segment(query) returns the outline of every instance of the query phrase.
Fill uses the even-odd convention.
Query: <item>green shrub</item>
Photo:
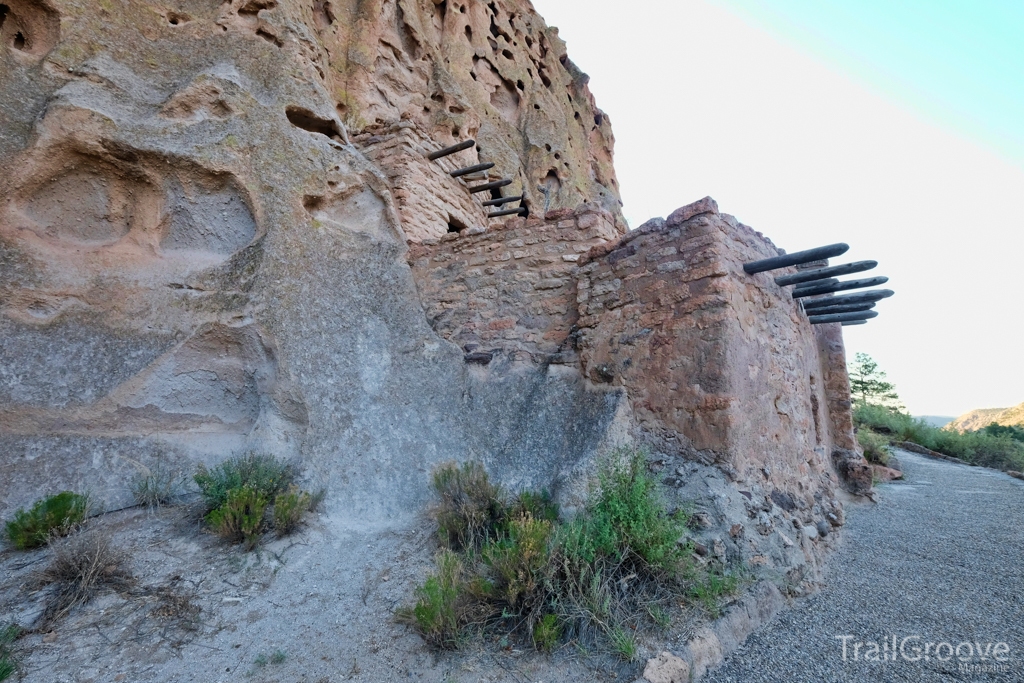
[[[614,651],[620,658],[627,662],[631,662],[635,660],[637,656],[638,649],[635,635],[626,631],[622,626],[616,626],[611,628],[608,635]]]
[[[433,487],[439,498],[439,503],[434,513],[442,543],[454,550],[481,547],[487,540],[494,537],[500,525],[505,521],[508,511],[501,488],[490,483],[487,473],[480,463],[469,461],[460,467],[455,463],[447,463],[438,467],[433,474]]]
[[[85,519],[88,507],[88,497],[68,491],[65,491],[36,502],[29,510],[19,509],[12,520],[6,523],[6,533],[11,543],[18,549],[27,549],[39,547],[46,544],[51,535],[66,535]]]
[[[549,652],[556,646],[561,637],[561,629],[558,618],[555,614],[548,613],[542,616],[535,625],[533,631],[533,639],[535,647],[539,650]]]
[[[865,458],[870,462],[876,463],[884,465],[888,463],[890,454],[889,447],[889,442],[887,438],[880,435],[867,428],[861,428],[856,431],[856,437],[858,442],[863,450]]]
[[[274,500],[272,517],[275,529],[279,535],[285,535],[294,531],[300,524],[304,515],[311,507],[311,497],[309,493],[299,490],[293,485],[288,491],[278,494]]]
[[[8,679],[17,669],[17,665],[14,657],[12,645],[21,636],[21,629],[16,625],[11,624],[0,628],[0,682]]]
[[[488,543],[482,550],[483,562],[490,570],[497,597],[513,609],[520,608],[525,604],[532,606],[543,601],[543,589],[551,552],[550,544],[553,528],[552,521],[534,519],[528,514],[509,522],[506,537]]]
[[[226,500],[224,504],[209,513],[206,517],[207,523],[219,534],[227,538],[243,541],[248,549],[254,548],[259,542],[264,524],[264,519],[268,503],[267,494],[247,484],[239,488],[229,489],[226,493]]]
[[[220,507],[227,502],[229,491],[247,487],[270,499],[283,492],[292,484],[296,476],[295,468],[271,455],[250,453],[239,457],[232,458],[209,470],[204,465],[200,465],[194,479],[201,491],[208,512]]]
[[[426,640],[440,647],[456,647],[470,628],[495,630],[505,640],[516,635],[540,650],[551,651],[561,639],[572,639],[581,646],[600,641],[629,662],[637,657],[636,629],[646,623],[671,624],[671,617],[660,607],[690,598],[712,600],[711,592],[727,588],[717,583],[691,591],[694,580],[708,581],[691,567],[688,548],[677,544],[688,520],[682,513],[669,514],[657,482],[648,472],[644,453],[620,452],[599,467],[596,487],[587,506],[572,522],[559,522],[558,511],[549,494],[525,491],[507,499],[500,488],[490,483],[481,464],[445,465],[433,473],[433,485],[441,500],[434,510],[445,550],[437,557],[437,568],[416,591],[416,605],[399,610],[398,617],[416,627]]]
[[[412,622],[428,642],[443,648],[453,648],[458,645],[461,627],[459,609],[459,604],[464,598],[466,588],[463,577],[464,567],[461,558],[453,551],[443,550],[436,559],[437,571],[428,578],[416,591],[418,599],[411,611],[400,611],[399,615],[403,620]]]
[[[597,555],[612,556],[630,551],[649,565],[664,570],[673,571],[685,554],[676,542],[685,531],[687,519],[681,511],[669,516],[658,492],[658,482],[648,473],[644,454],[637,452],[624,457],[619,456],[605,463],[599,472],[599,487],[585,517],[577,522],[567,541],[569,548],[587,562],[592,562]]]
[[[722,574],[714,572],[708,572],[704,577],[693,584],[690,590],[690,595],[694,598],[714,617],[719,617],[719,604],[723,596],[735,593],[739,584],[738,577],[732,574]]]

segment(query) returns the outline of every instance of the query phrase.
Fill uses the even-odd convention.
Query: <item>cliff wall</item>
[[[744,489],[747,505],[719,504],[707,539],[736,524],[769,530],[799,512],[803,527],[842,517],[834,495],[840,474],[854,491],[866,488],[849,417],[849,396],[839,327],[811,328],[796,304],[765,275],[746,276],[741,262],[778,253],[771,242],[703,200],[627,234],[615,188],[610,127],[557,36],[526,2],[320,1],[235,0],[217,5],[189,0],[168,4],[11,0],[4,2],[0,113],[0,452],[7,475],[0,484],[0,515],[63,488],[86,489],[107,509],[131,504],[131,477],[154,464],[186,469],[251,449],[301,461],[309,477],[329,487],[332,514],[342,525],[408,524],[428,500],[425,473],[440,460],[479,458],[506,484],[547,486],[571,507],[584,494],[593,458],[620,443],[643,442],[677,488],[714,480],[719,493]],[[471,183],[500,176],[513,182],[501,191],[522,196],[526,217],[493,220]],[[452,178],[450,170],[484,160],[496,165],[478,181]],[[433,162],[425,155],[468,136],[477,146]]]

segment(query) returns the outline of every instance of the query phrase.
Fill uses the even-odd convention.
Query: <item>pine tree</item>
[[[851,391],[855,402],[864,405],[874,404],[890,408],[894,410],[902,410],[903,407],[892,383],[886,381],[886,373],[878,369],[878,364],[866,353],[857,353],[853,364],[850,370]]]

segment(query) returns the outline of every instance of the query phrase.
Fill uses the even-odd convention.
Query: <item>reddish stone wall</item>
[[[362,133],[352,136],[352,142],[387,175],[406,237],[413,242],[436,240],[447,234],[451,222],[466,228],[480,227],[487,224],[486,209],[481,202],[491,197],[488,193],[470,194],[467,186],[487,181],[479,180],[470,182],[449,176],[450,171],[480,163],[475,149],[465,150],[431,162],[426,155],[441,148],[410,121],[401,121],[392,125],[371,127]]]
[[[519,360],[550,361],[555,353],[561,363],[576,355],[566,341],[577,318],[574,270],[578,259],[593,247],[622,235],[611,214],[586,205],[574,211],[560,210],[549,212],[544,218],[510,219],[484,230],[471,230],[443,235],[437,244],[411,245],[409,257],[429,322],[436,331],[471,354],[505,353]],[[472,358],[485,361],[486,356],[476,355]]]
[[[773,282],[779,271],[748,276],[741,264],[778,255],[779,251],[767,238],[719,211],[708,197],[622,236],[609,214],[586,207],[576,212],[551,212],[543,219],[513,220],[492,229],[442,237],[439,244],[414,245],[409,255],[428,317],[435,330],[464,349],[469,361],[486,362],[498,351],[518,360],[575,364],[594,383],[623,387],[629,399],[637,436],[660,451],[715,463],[733,478],[759,481],[798,496],[834,488],[832,453],[842,451],[838,471],[856,474],[853,460],[859,460],[854,439],[840,326],[811,326],[797,300]]]

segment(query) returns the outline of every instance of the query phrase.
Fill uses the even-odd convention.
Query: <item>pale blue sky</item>
[[[1024,22],[1024,1],[914,2],[791,0],[771,4],[749,0],[533,0],[537,9],[567,42],[570,58],[588,74],[598,105],[609,114],[616,137],[615,163],[627,218],[633,226],[710,194],[721,207],[791,252],[843,240],[853,247],[839,262],[874,258],[898,295],[879,304],[880,316],[865,326],[843,328],[849,357],[861,350],[876,358],[913,414],[956,415],[974,408],[1010,406],[1024,401],[1024,354],[1020,352],[1024,319],[1021,301],[1024,246]]]
[[[1024,165],[1024,2],[1018,0],[789,0],[769,3],[762,0],[723,0],[722,5],[772,32],[788,42],[822,58],[893,100],[904,102],[929,119],[972,136],[1019,165]]]

